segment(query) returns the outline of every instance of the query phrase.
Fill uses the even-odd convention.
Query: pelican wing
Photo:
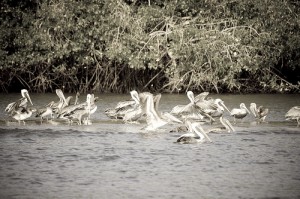
[[[254,116],[255,117],[259,116],[258,115],[256,107],[256,104],[255,103],[251,103],[250,106],[250,110]]]
[[[300,117],[300,106],[296,106],[292,107],[286,114],[285,117],[288,119],[296,119]]]
[[[118,102],[117,106],[114,108],[118,110],[119,109],[123,109],[127,107],[127,108],[130,107],[134,106],[136,103],[134,100],[128,100],[124,101]]]
[[[6,108],[5,107],[5,112],[11,113],[15,108],[17,103],[15,102],[11,102],[13,103],[8,104]]]
[[[190,103],[191,104],[183,105],[178,105],[174,107],[171,111],[171,114],[179,115],[180,114],[191,113],[195,112],[195,109],[194,104]]]
[[[173,122],[180,123],[184,123],[176,117],[171,114],[167,112],[163,113],[162,112],[163,117],[167,119],[168,121]]]
[[[203,92],[199,94],[195,97],[195,100],[194,98],[195,103],[204,101],[207,96],[208,96],[209,92]]]
[[[234,115],[245,114],[246,111],[242,109],[236,108],[235,108],[231,110],[230,114],[233,116]]]
[[[204,112],[208,113],[208,114],[215,111],[216,109],[217,111],[218,106],[215,104],[213,99],[209,99],[211,100],[207,100],[199,101],[197,102],[196,105],[201,108]]]
[[[140,118],[142,117],[143,113],[141,107],[136,107],[138,108],[134,108],[129,110],[124,113],[124,115],[123,120],[126,121],[136,121]]]

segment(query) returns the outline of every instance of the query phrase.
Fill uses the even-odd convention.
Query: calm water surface
[[[104,114],[104,109],[114,107],[118,101],[128,99],[128,95],[99,94],[98,111],[92,117],[93,124],[87,126],[69,125],[60,121],[45,122],[41,124],[38,119],[31,117],[25,126],[14,122],[5,122],[6,117],[4,111],[7,104],[20,98],[20,94],[0,94],[0,168],[0,198],[300,198],[300,129],[295,122],[285,121],[284,115],[292,106],[300,105],[300,95],[212,95],[212,97],[223,99],[230,110],[243,102],[248,106],[252,102],[268,107],[271,111],[264,124],[255,124],[253,116],[249,115],[235,125],[236,132],[229,134],[209,134],[214,143],[190,144],[178,144],[173,142],[183,133],[168,133],[176,125],[168,125],[154,132],[146,132],[140,129],[146,124],[127,124],[109,119]],[[189,103],[186,95],[174,95],[163,94],[160,107],[162,111],[169,111],[176,105]],[[31,94],[31,98],[35,106],[39,107],[48,103],[52,100],[59,100],[55,94]],[[226,112],[225,117],[233,121]],[[211,128],[208,124],[203,128]],[[81,96],[81,102],[85,97]]]

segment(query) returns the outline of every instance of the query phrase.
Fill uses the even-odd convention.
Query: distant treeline
[[[133,89],[141,91],[164,92],[206,91],[222,93],[250,93],[254,92],[269,93],[275,92],[290,93],[300,92],[300,3],[295,0],[246,0],[240,1],[230,0],[85,0],[2,0],[0,4],[0,92],[11,92],[26,88],[33,92],[51,92],[59,87],[67,92],[108,92],[123,93]]]

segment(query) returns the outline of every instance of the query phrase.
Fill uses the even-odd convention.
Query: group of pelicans
[[[250,111],[243,102],[239,108],[235,108],[230,111],[221,99],[215,99],[208,97],[209,92],[204,92],[195,96],[192,91],[187,91],[187,96],[190,101],[187,105],[178,105],[172,108],[171,112],[163,112],[159,110],[159,103],[161,98],[161,94],[153,94],[149,92],[143,92],[139,93],[133,89],[130,93],[132,99],[118,102],[116,106],[105,110],[106,116],[112,119],[125,121],[125,123],[138,122],[145,122],[146,126],[143,129],[147,131],[153,131],[167,124],[182,124],[172,131],[181,132],[187,132],[178,138],[176,142],[185,143],[211,141],[207,134],[211,132],[231,132],[235,131],[228,119],[224,118],[224,112],[228,111],[233,118],[235,124],[237,119],[242,119],[252,113],[258,122],[264,122],[268,114],[269,110],[261,106],[257,107],[256,103],[250,103]],[[90,124],[90,117],[97,109],[95,102],[99,99],[92,94],[87,94],[85,102],[78,103],[79,93],[76,94],[74,103],[71,103],[72,95],[66,98],[61,89],[56,89],[56,93],[59,99],[57,102],[52,101],[43,107],[39,109],[28,107],[29,103],[33,105],[27,89],[21,89],[22,98],[15,102],[9,103],[5,109],[9,117],[13,118],[20,123],[32,116],[33,113],[36,113],[36,117],[40,117],[41,122],[49,117],[54,119],[54,115],[59,119],[65,120],[70,124],[76,121],[79,125],[84,124]],[[285,116],[287,120],[296,120],[299,127],[300,123],[300,106],[294,106],[287,112]],[[214,124],[219,122],[223,126],[204,130],[201,124],[206,123]]]
[[[23,122],[25,124],[25,120],[30,117],[31,117],[34,112],[36,113],[36,117],[40,117],[41,123],[44,119],[53,118],[55,114],[57,118],[65,120],[71,123],[75,120],[77,121],[79,125],[83,124],[88,124],[91,114],[95,113],[97,109],[95,102],[98,98],[93,96],[95,94],[87,94],[86,101],[79,103],[78,99],[79,97],[79,93],[76,93],[75,100],[71,105],[71,100],[74,96],[68,96],[67,99],[61,89],[56,89],[56,93],[59,98],[58,102],[52,101],[43,107],[38,109],[34,108],[28,107],[28,103],[33,104],[29,94],[26,89],[22,89],[21,92],[22,98],[15,102],[9,103],[5,109],[9,117],[13,118],[19,122]]]

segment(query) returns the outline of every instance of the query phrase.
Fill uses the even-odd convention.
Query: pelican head
[[[22,97],[27,99],[29,101],[32,106],[33,104],[29,95],[29,93],[27,89],[22,89],[21,92]]]
[[[196,102],[195,101],[194,94],[192,91],[188,91],[187,94],[187,96],[191,102],[192,103]]]
[[[241,103],[240,106],[241,109],[245,109],[250,115],[250,111],[249,110],[244,103]]]
[[[141,102],[140,101],[140,99],[137,91],[134,90],[130,92],[131,98],[137,103]]]
[[[67,103],[66,99],[61,89],[56,89],[56,92],[57,96],[61,99],[59,100],[64,102],[64,104],[68,104]]]
[[[216,99],[215,102],[215,104],[222,110],[223,109],[224,111],[223,107],[224,108],[230,113],[230,111],[224,103],[224,101],[220,99]]]

